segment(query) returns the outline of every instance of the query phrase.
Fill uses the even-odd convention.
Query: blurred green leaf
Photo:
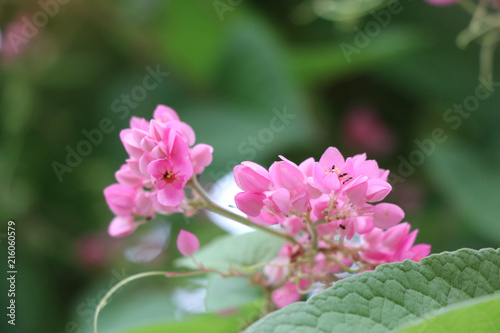
[[[498,202],[500,183],[500,177],[498,173],[499,166],[491,164],[475,154],[463,144],[448,144],[439,147],[438,151],[431,156],[427,168],[429,175],[442,193],[448,198],[455,209],[465,217],[461,220],[468,222],[473,232],[495,242],[500,245],[500,206]]]
[[[364,48],[356,48],[354,41],[355,35],[350,40],[346,39],[339,44],[307,47],[293,50],[290,54],[295,72],[305,85],[309,86],[330,79],[334,79],[340,76],[351,75],[386,64],[392,65],[398,58],[401,58],[418,50],[429,46],[428,37],[418,30],[412,28],[402,27],[395,28],[387,28],[381,33],[370,40],[369,44]],[[355,48],[360,52],[345,55],[341,45],[347,44]]]
[[[251,285],[248,279],[241,277],[234,277],[224,278],[216,274],[211,274],[208,276],[207,293],[205,303],[206,309],[211,312],[217,312],[234,308],[238,308],[242,306],[258,300],[262,298],[262,290],[259,286]]]
[[[461,302],[453,306],[449,306],[443,310],[439,310],[427,319],[423,319],[400,330],[397,332],[404,333],[423,333],[421,332],[432,333],[434,332],[443,333],[496,332],[500,331],[500,294],[492,296],[487,296],[469,301]]]
[[[206,84],[211,82],[213,74],[214,63],[218,60],[220,49],[220,44],[223,39],[223,26],[217,17],[211,1],[198,0],[194,1],[173,0],[164,3],[164,7],[158,20],[158,29],[161,52],[166,60],[172,65],[172,68],[181,73],[198,84]]]
[[[171,322],[160,324],[154,324],[131,330],[120,331],[124,333],[178,333],[180,332],[185,333],[218,332],[222,333],[227,332],[237,332],[240,325],[240,321],[237,316],[224,317],[210,314],[201,315],[195,316],[180,322]]]
[[[194,256],[197,262],[204,265],[205,267],[220,270],[226,272],[231,265],[236,268],[239,266],[250,266],[267,262],[276,257],[280,249],[286,242],[282,239],[261,231],[256,231],[240,235],[228,235],[218,238],[209,244],[201,248]],[[194,269],[198,269],[189,256],[176,260],[175,265]]]

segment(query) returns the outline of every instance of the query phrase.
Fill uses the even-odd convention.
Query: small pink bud
[[[110,236],[115,237],[123,237],[130,234],[134,232],[138,225],[134,221],[133,216],[125,216],[127,217],[120,216],[116,216],[111,222],[108,228],[108,232]]]
[[[200,244],[198,238],[193,234],[189,232],[184,230],[180,230],[177,240],[177,246],[180,252],[183,256],[188,256],[198,251]]]
[[[375,227],[383,229],[389,228],[399,223],[404,217],[404,211],[398,206],[394,204],[388,203],[381,203],[374,206],[374,216],[373,223]]]

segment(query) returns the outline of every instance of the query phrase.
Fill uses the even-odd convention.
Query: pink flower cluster
[[[252,162],[244,162],[234,168],[235,183],[244,191],[235,196],[236,206],[254,223],[260,225],[278,225],[291,237],[296,240],[296,244],[288,243],[282,248],[279,255],[263,270],[270,285],[281,286],[272,293],[273,301],[280,307],[298,300],[311,289],[313,283],[319,281],[333,282],[334,274],[344,271],[371,269],[379,264],[409,259],[417,261],[430,253],[430,246],[425,244],[413,246],[418,230],[409,233],[409,223],[398,224],[404,217],[404,213],[399,206],[389,203],[380,203],[392,189],[387,181],[388,171],[380,169],[375,160],[367,160],[364,154],[345,159],[336,148],[329,147],[317,163],[312,157],[298,165],[280,156],[281,160],[272,164],[268,170]]]
[[[204,168],[212,162],[213,147],[205,144],[195,144],[195,133],[189,125],[180,121],[179,117],[173,109],[163,105],[159,105],[154,112],[154,119],[149,121],[142,118],[132,117],[129,128],[121,131],[120,138],[129,156],[125,163],[115,174],[118,183],[110,185],[104,189],[104,195],[107,203],[111,210],[116,216],[111,222],[108,231],[111,236],[120,237],[132,233],[138,225],[154,217],[156,213],[166,214],[183,211],[185,200],[184,188],[187,182],[194,176],[203,172]]]

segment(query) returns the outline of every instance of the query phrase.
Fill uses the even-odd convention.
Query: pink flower
[[[154,112],[154,119],[149,121],[142,118],[132,117],[130,121],[130,128],[121,131],[120,138],[129,156],[125,163],[115,174],[118,183],[107,187],[103,192],[109,207],[117,216],[136,219],[130,232],[138,225],[154,217],[156,213],[167,214],[195,210],[184,202],[184,188],[191,177],[202,172],[212,161],[213,148],[209,145],[199,144],[191,148],[195,141],[195,133],[189,125],[180,121],[178,114],[171,108],[160,104]],[[124,226],[124,219],[114,221],[115,225]]]
[[[160,204],[167,206],[178,206],[184,199],[184,186],[191,177],[193,172],[192,170],[192,166],[188,161],[178,160],[176,164],[166,158],[161,160],[156,160],[150,163],[147,168],[148,173],[151,174],[153,183],[157,190],[157,197]]]
[[[180,230],[177,240],[177,246],[179,251],[183,256],[187,256],[191,255],[199,250],[200,244],[198,238],[193,234],[189,232],[184,230]]]

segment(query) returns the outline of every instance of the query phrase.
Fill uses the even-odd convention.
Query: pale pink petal
[[[167,106],[159,104],[156,108],[153,114],[153,118],[158,121],[165,122],[163,123],[168,122],[174,120],[174,121],[178,121],[180,120],[178,115],[175,110]]]
[[[401,242],[405,239],[408,234],[410,230],[410,224],[405,222],[390,228],[384,233],[383,240],[384,245],[391,248],[396,249]]]
[[[151,120],[149,130],[149,135],[156,141],[162,141],[165,136],[166,132],[165,134],[166,125],[162,122],[154,120]]]
[[[322,193],[329,194],[333,191],[340,188],[340,182],[337,174],[333,172],[329,169],[325,170],[325,168],[318,163],[314,163],[313,172],[314,187],[321,191]]]
[[[263,200],[267,197],[261,193],[251,193],[243,192],[239,193],[235,196],[235,202],[238,209],[249,216],[256,217],[260,215],[261,210],[264,205]]]
[[[296,189],[305,188],[305,181],[306,177],[302,172],[297,165],[289,161],[282,161],[280,162],[276,162],[272,164],[269,170],[272,182],[275,187],[281,187],[291,191]]]
[[[306,177],[312,177],[312,173],[314,164],[315,162],[314,158],[311,157],[302,162],[299,166],[299,168],[302,172],[302,173],[306,175]]]
[[[288,273],[289,270],[287,266],[288,266],[290,262],[290,258],[281,256],[279,256],[269,262],[269,265],[264,267],[263,272],[266,276],[269,284],[277,284],[281,283],[284,278]]]
[[[128,166],[132,172],[132,173],[136,175],[136,176],[143,177],[143,176],[140,170],[139,164],[139,160],[132,158],[126,160]]]
[[[148,136],[146,137],[144,137],[141,141],[141,149],[146,152],[151,152],[159,143],[159,142]]]
[[[351,181],[345,186],[344,191],[348,197],[350,201],[354,204],[356,204],[360,203],[363,198],[365,197],[368,187],[367,177],[359,177],[352,181]]]
[[[111,211],[115,214],[121,216],[127,216],[131,214],[133,210],[135,205],[134,201],[136,193],[136,188],[120,185],[122,184],[112,184],[104,189],[104,193],[105,199]]]
[[[146,119],[133,116],[130,121],[130,128],[133,129],[139,129],[144,131],[147,132],[149,128],[149,121],[146,120]]]
[[[246,192],[262,192],[266,191],[270,189],[271,183],[270,179],[264,175],[245,165],[236,165],[233,172],[234,174],[235,181],[239,188]]]
[[[204,171],[205,167],[209,165],[212,161],[213,157],[212,152],[213,154],[213,147],[209,145],[205,144],[198,144],[192,148],[190,152],[190,156],[193,163],[193,170],[194,174],[200,174]]]
[[[130,170],[129,165],[125,164],[121,166],[121,168],[115,173],[115,177],[120,184],[125,186],[132,187],[137,187],[142,186],[142,178],[138,176]]]
[[[131,129],[125,129],[120,132],[120,138],[127,152],[131,157],[139,159],[142,155],[144,153],[141,147],[140,146],[140,142],[136,142],[134,138],[133,133]]]
[[[165,206],[172,207],[179,206],[177,205],[181,204],[184,199],[184,191],[181,187],[181,189],[176,188],[172,186],[168,186],[168,187],[158,191],[157,198],[159,203]]]
[[[344,158],[337,148],[331,147],[329,147],[324,153],[321,158],[319,162],[320,165],[326,168],[331,168],[329,169],[337,168],[342,169],[345,163]]]
[[[139,216],[149,217],[153,217],[155,214],[154,215],[153,201],[151,197],[151,193],[149,191],[139,190],[135,198],[135,204],[134,213]]]
[[[290,192],[283,188],[282,188],[275,191],[269,192],[268,195],[269,208],[274,212],[279,214],[280,213],[288,215],[290,211]],[[263,202],[266,203],[266,200]]]
[[[302,230],[304,223],[302,219],[296,216],[290,216],[283,221],[283,224],[288,233],[292,237],[296,235]]]
[[[177,240],[177,246],[179,251],[183,256],[187,256],[191,255],[199,250],[200,244],[198,238],[192,233],[184,230],[180,230]]]
[[[278,308],[282,308],[285,306],[298,301],[303,297],[297,290],[296,286],[291,281],[287,281],[283,286],[275,290],[271,295],[271,300],[275,303]]]
[[[369,179],[368,182],[368,186],[366,194],[366,201],[369,202],[377,202],[382,200],[389,194],[392,189],[391,185],[385,181],[380,179]]]
[[[298,214],[302,214],[306,212],[310,208],[310,204],[308,192],[307,190],[300,190],[295,193],[291,199],[291,204],[293,208],[294,213]]]
[[[410,251],[413,255],[413,257],[411,259],[418,262],[419,261],[423,258],[428,256],[429,255],[431,250],[431,246],[427,244],[420,244],[413,246],[410,250]]]

